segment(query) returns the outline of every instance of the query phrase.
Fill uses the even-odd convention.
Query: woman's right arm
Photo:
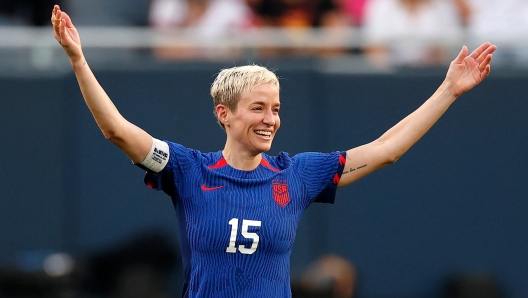
[[[52,12],[51,21],[53,25],[55,38],[61,45],[68,56],[78,82],[82,95],[98,126],[101,130],[104,136],[123,151],[135,164],[141,163],[150,151],[152,144],[152,137],[145,131],[126,120],[119,112],[111,100],[98,82],[93,73],[89,67],[83,54],[79,35],[70,18],[65,12],[61,11],[59,6],[55,5]]]

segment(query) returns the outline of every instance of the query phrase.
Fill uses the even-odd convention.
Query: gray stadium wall
[[[311,260],[324,253],[336,253],[346,257],[356,265],[360,274],[358,297],[436,297],[443,278],[453,272],[493,272],[511,297],[528,297],[528,201],[527,196],[528,166],[528,125],[527,76],[492,75],[487,81],[459,99],[429,133],[397,162],[339,191],[335,205],[315,205],[310,207],[302,220],[292,258],[292,274],[299,274]],[[0,191],[0,265],[10,264],[23,252],[38,250],[63,250],[79,256],[123,240],[132,235],[153,229],[163,230],[176,240],[176,221],[170,199],[162,193],[147,189],[142,183],[143,171],[133,166],[126,156],[104,139],[84,104],[73,75],[69,73],[62,76],[25,78],[0,78],[2,105],[0,112],[0,129],[2,165]],[[271,153],[281,150],[291,152],[344,150],[372,141],[416,108],[432,94],[443,78],[444,71],[419,74],[379,75],[328,74],[312,70],[279,70],[282,86],[282,126]],[[219,150],[223,147],[224,133],[213,118],[209,87],[218,68],[204,67],[178,70],[132,70],[96,71],[97,77],[124,116],[156,137],[175,141],[203,151]]]

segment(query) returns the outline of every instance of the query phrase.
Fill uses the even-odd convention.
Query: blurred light
[[[75,263],[73,258],[69,255],[64,253],[55,253],[57,254],[52,254],[47,257],[44,261],[43,266],[44,271],[50,276],[55,277],[63,276],[68,274],[72,272],[74,268]]]

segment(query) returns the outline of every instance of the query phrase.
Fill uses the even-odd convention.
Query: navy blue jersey
[[[302,153],[291,157],[284,152],[275,157],[263,154],[261,163],[256,169],[249,171],[237,170],[228,165],[220,152],[204,153],[168,141],[171,156],[165,168],[157,174],[147,172],[145,182],[154,189],[162,190],[172,197],[178,218],[180,242],[185,273],[183,297],[291,297],[290,282],[290,257],[299,221],[306,208],[313,202],[333,203],[337,186],[345,163],[345,152],[321,153]]]

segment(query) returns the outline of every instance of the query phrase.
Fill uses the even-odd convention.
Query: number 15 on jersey
[[[261,221],[243,219],[242,222],[242,233],[241,231],[242,236],[248,239],[252,239],[253,241],[251,247],[247,248],[243,245],[238,245],[238,250],[243,254],[253,254],[256,250],[258,246],[259,242],[259,238],[258,234],[252,232],[248,232],[249,227],[261,227]],[[231,227],[231,232],[229,245],[226,249],[226,253],[237,253],[236,240],[238,234],[238,230],[239,218],[232,218],[228,223]]]

